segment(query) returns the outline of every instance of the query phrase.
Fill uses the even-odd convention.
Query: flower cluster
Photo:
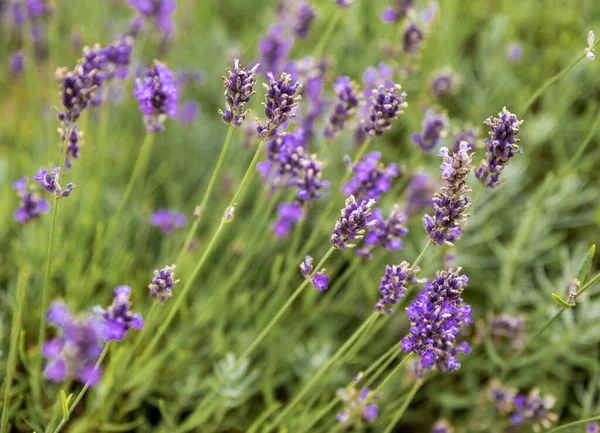
[[[447,136],[446,128],[448,124],[448,119],[446,113],[436,114],[432,110],[428,110],[423,123],[423,131],[412,136],[413,141],[425,152],[428,153],[432,151],[439,144],[439,140]]]
[[[443,420],[438,420],[433,426],[431,430],[431,433],[452,433],[455,431],[447,420],[441,419]]]
[[[510,350],[514,352],[520,349],[525,342],[525,316],[518,316],[514,317],[507,314],[502,314],[488,318],[488,324],[490,331],[490,338],[494,344],[500,344],[501,342],[505,342]]]
[[[442,179],[447,183],[433,197],[432,201],[434,212],[433,218],[426,214],[423,218],[424,227],[428,234],[431,242],[438,245],[449,244],[458,239],[462,232],[462,227],[468,216],[466,212],[471,203],[470,199],[465,195],[471,190],[464,181],[471,169],[472,154],[466,142],[462,142],[459,151],[450,155],[447,148],[442,148],[439,154],[443,160],[441,167]]]
[[[32,177],[33,180],[40,183],[45,190],[53,194],[57,199],[63,197],[70,196],[75,185],[71,183],[67,184],[67,188],[63,190],[59,183],[60,169],[61,168],[57,167],[51,171],[48,171],[41,167],[40,172]]]
[[[351,81],[349,77],[342,76],[337,78],[333,85],[333,87],[337,94],[337,99],[332,114],[329,118],[329,124],[325,129],[323,134],[326,138],[331,139],[335,138],[345,127],[346,123],[358,106],[360,101],[357,86],[355,82]]]
[[[265,126],[258,124],[257,131],[260,139],[264,141],[276,139],[279,135],[278,128],[295,116],[294,110],[297,106],[300,98],[297,94],[301,88],[301,84],[298,82],[292,84],[292,76],[283,72],[277,81],[271,72],[267,72],[267,77],[271,85],[262,84],[267,91],[266,100],[263,104],[265,108],[264,113],[267,119]]]
[[[407,218],[405,213],[401,210],[399,206],[395,205],[392,210],[387,220],[384,219],[380,208],[375,209],[370,219],[376,222],[370,229],[364,240],[363,247],[355,252],[361,256],[371,258],[373,251],[378,245],[390,251],[399,251],[402,247],[403,243],[401,238],[408,234],[408,230],[405,226]]]
[[[370,101],[369,109],[370,113],[367,120],[365,121],[364,130],[368,136],[380,136],[386,131],[390,129],[392,124],[408,105],[405,101],[406,97],[405,91],[400,94],[401,86],[397,84],[390,88],[380,86],[377,90],[373,89]]]
[[[61,139],[61,152],[65,150],[62,147],[66,140],[67,146],[67,153],[65,163],[66,168],[72,168],[72,159],[78,159],[80,155],[79,154],[80,148],[84,144],[82,140],[83,132],[77,132],[78,125],[73,123],[69,136],[68,141],[67,139],[65,130],[60,127],[58,131],[60,135]]]
[[[55,74],[55,78],[59,84],[59,94],[63,108],[63,110],[58,112],[58,117],[65,129],[69,127],[74,122],[78,120],[82,111],[92,106],[96,95],[97,87],[95,76],[99,71],[92,69],[85,73],[81,60],[76,67],[71,71],[66,68],[58,68]]]
[[[452,95],[456,89],[457,83],[457,78],[450,69],[444,69],[438,73],[432,78],[431,85],[431,89],[434,96],[438,98],[444,98],[448,97]]]
[[[414,56],[414,55],[418,54],[424,35],[423,31],[412,22],[409,22],[405,28],[402,38],[402,43],[403,51],[406,53]]]
[[[283,72],[283,66],[293,44],[293,39],[289,38],[284,35],[284,30],[281,25],[275,24],[270,27],[267,36],[259,42],[259,61],[264,69],[262,70],[270,71],[274,74],[279,74]]]
[[[159,270],[154,270],[154,277],[148,287],[151,295],[154,300],[164,303],[167,299],[173,295],[172,290],[175,285],[180,281],[175,279],[175,273],[176,265],[171,265]]]
[[[532,427],[535,432],[539,432],[541,428],[548,429],[552,423],[558,420],[558,415],[550,412],[554,405],[556,400],[554,396],[549,395],[543,398],[540,395],[539,389],[533,389],[526,395],[519,395],[514,398],[514,402],[515,412],[511,415],[511,420],[514,425],[527,425]]]
[[[472,323],[471,314],[471,307],[463,302],[461,296],[468,282],[467,276],[459,274],[461,267],[456,270],[438,271],[433,281],[427,283],[425,288],[411,304],[407,309],[407,315],[410,319],[411,325],[409,336],[403,339],[401,347],[406,352],[414,352],[421,357],[417,372],[421,375],[423,370],[430,369],[437,367],[441,372],[456,370],[461,366],[456,356],[460,353],[468,354],[471,350],[467,342],[463,342],[456,346],[456,340],[463,326],[468,326]]]
[[[317,272],[311,280],[312,286],[320,292],[322,292],[328,289],[328,282],[330,278],[330,277],[325,275],[326,270],[324,268]]]
[[[304,211],[302,205],[298,202],[294,202],[292,203],[283,203],[278,206],[278,210],[279,220],[273,225],[273,230],[276,236],[282,239],[286,239],[292,226],[300,221],[304,215]]]
[[[359,392],[356,386],[364,375],[361,373],[355,377],[350,385],[344,389],[338,389],[337,394],[345,406],[344,410],[336,416],[337,421],[343,423],[345,430],[353,426],[358,427],[362,426],[365,422],[370,423],[374,421],[378,415],[378,406],[374,403],[381,398],[381,394],[374,394],[369,388],[364,388]]]
[[[25,64],[25,59],[22,53],[16,52],[11,55],[9,59],[9,65],[12,75],[15,80],[19,80],[24,72]]]
[[[296,22],[293,27],[294,34],[297,38],[304,39],[308,36],[313,22],[316,17],[316,14],[314,8],[308,4],[303,2],[298,7],[296,18]]]
[[[102,375],[102,370],[94,368],[103,348],[104,333],[105,327],[102,319],[96,316],[89,316],[79,320],[74,319],[66,306],[58,302],[53,302],[46,315],[48,323],[57,327],[62,331],[61,336],[45,343],[42,348],[42,354],[49,361],[44,370],[44,374],[48,380],[58,382],[68,379],[78,378],[82,383],[88,383],[91,387],[98,383]]]
[[[223,121],[231,126],[238,127],[241,125],[246,115],[245,105],[249,103],[250,99],[255,92],[256,74],[259,65],[257,64],[249,70],[241,66],[238,59],[234,59],[234,69],[227,68],[229,77],[223,77],[223,84],[225,88],[225,101],[228,108],[224,112],[220,110],[219,111]]]
[[[376,221],[369,220],[373,210],[371,208],[375,202],[372,200],[360,200],[357,202],[354,196],[350,195],[346,200],[345,207],[341,212],[341,218],[336,223],[331,237],[330,242],[334,247],[340,249],[353,248],[357,245],[348,243],[349,241],[363,238],[365,234],[365,229],[375,224]]]
[[[176,8],[175,0],[128,0],[129,5],[137,10],[140,15],[135,21],[133,25],[135,27],[140,27],[141,25],[140,19],[150,20],[154,21],[155,26],[162,32],[165,39],[169,38],[173,31],[173,20],[172,15]]]
[[[485,187],[493,188],[499,185],[499,178],[500,174],[511,158],[522,151],[518,144],[520,140],[515,137],[519,132],[520,125],[524,122],[517,119],[516,115],[508,111],[505,106],[496,119],[490,117],[483,122],[490,127],[489,138],[483,142],[487,147],[486,159],[481,161],[480,165],[476,171],[476,176]]]
[[[12,188],[16,191],[20,199],[20,208],[14,212],[14,216],[15,220],[22,223],[26,223],[38,218],[42,214],[49,211],[50,207],[47,201],[43,199],[36,193],[27,189],[28,178],[26,177],[12,184]]]
[[[455,133],[453,137],[453,142],[454,144],[452,150],[457,153],[460,149],[460,143],[464,141],[469,147],[474,148],[477,146],[477,131],[471,127],[467,127]]]
[[[168,235],[172,233],[176,229],[185,225],[187,220],[185,216],[179,213],[164,209],[160,209],[153,214],[150,220],[151,225],[161,228],[164,233]]]
[[[414,0],[393,0],[394,6],[383,11],[381,18],[384,23],[391,24],[403,19],[414,9]]]
[[[105,312],[100,306],[96,307],[95,312],[101,314],[105,321],[105,333],[104,338],[106,341],[117,340],[122,340],[125,336],[127,331],[130,329],[142,330],[144,323],[141,314],[137,313],[132,313],[131,308],[131,303],[129,299],[131,295],[131,288],[128,286],[120,286],[114,289],[115,296],[112,303]]]
[[[385,273],[381,280],[379,291],[382,297],[375,306],[375,310],[387,314],[392,314],[393,310],[388,307],[398,304],[400,299],[404,298],[409,282],[410,264],[404,260],[400,265],[386,266]]]
[[[345,8],[350,6],[353,2],[353,0],[335,0],[335,3],[341,8]]]
[[[346,196],[354,195],[358,199],[371,199],[378,201],[381,194],[390,190],[392,178],[399,176],[396,164],[392,163],[386,167],[380,162],[381,156],[381,152],[373,152],[368,154],[360,161],[353,165],[348,157],[346,157],[346,163],[350,169],[354,172],[354,178],[352,179],[342,187],[342,193]]]
[[[173,80],[173,72],[162,63],[155,61],[151,69],[146,68],[143,77],[136,78],[135,86],[133,90],[133,93],[139,104],[139,108],[145,116],[145,122],[147,130],[150,133],[164,130],[164,123],[167,117],[175,118],[178,110],[179,92]]]
[[[498,380],[492,380],[488,386],[487,391],[487,395],[489,399],[493,402],[496,409],[500,414],[506,415],[510,413],[513,409],[513,405],[514,399],[516,395],[516,391],[503,387]]]
[[[406,192],[406,213],[410,216],[418,214],[425,209],[430,208],[432,204],[432,200],[431,198],[435,190],[428,175],[424,174],[414,174],[411,178],[408,184]]]
[[[313,269],[313,259],[311,256],[307,255],[304,260],[300,265],[300,272],[305,278],[309,278],[312,273]]]

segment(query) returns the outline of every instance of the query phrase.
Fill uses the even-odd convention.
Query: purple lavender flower
[[[306,278],[309,278],[312,273],[313,269],[313,259],[311,256],[307,255],[304,260],[300,265],[300,269],[301,275],[302,275]]]
[[[83,57],[81,63],[83,73],[90,77],[92,81],[92,85],[96,88],[95,97],[89,102],[90,106],[98,106],[101,102],[100,92],[97,90],[101,88],[108,76],[107,70],[109,66],[108,53],[97,44],[91,48],[86,46],[83,50]]]
[[[301,152],[301,157],[298,162],[299,168],[295,176],[292,180],[291,184],[298,189],[297,194],[297,198],[303,202],[311,202],[309,201],[320,199],[324,194],[321,190],[329,187],[331,182],[321,180],[322,170],[322,163],[317,158],[316,154],[313,154],[307,157]]]
[[[416,215],[426,209],[431,208],[432,204],[431,196],[434,194],[434,188],[428,175],[424,174],[416,174],[411,177],[407,187],[406,212],[408,216]]]
[[[44,374],[48,380],[58,382],[76,378],[92,387],[98,383],[102,376],[102,370],[94,368],[103,348],[103,342],[105,335],[102,320],[95,316],[89,316],[81,320],[75,320],[71,315],[67,307],[63,303],[55,302],[50,307],[46,316],[49,323],[62,330],[61,336],[45,343],[42,348],[42,355],[50,361],[45,365]]]
[[[40,198],[38,194],[32,191],[28,191],[27,188],[28,178],[26,177],[12,184],[12,188],[16,191],[20,199],[20,207],[14,214],[15,220],[22,223],[26,223],[36,219],[44,213],[49,211],[50,207],[47,201]]]
[[[32,177],[33,180],[40,183],[46,191],[50,192],[54,195],[56,199],[67,196],[71,195],[73,189],[75,185],[71,183],[67,184],[67,187],[64,191],[61,187],[59,183],[59,176],[60,168],[58,167],[51,171],[48,171],[41,167],[41,171]]]
[[[346,163],[354,173],[354,178],[352,179],[342,187],[342,193],[346,196],[354,195],[358,199],[366,198],[378,201],[381,194],[390,190],[392,179],[398,176],[397,166],[393,163],[386,166],[379,162],[381,158],[381,152],[373,152],[364,156],[364,159],[353,165],[346,156]]]
[[[432,426],[431,433],[452,433],[455,431],[454,430],[447,420],[441,419],[443,420],[439,420]]]
[[[419,51],[421,43],[424,37],[423,31],[417,27],[415,23],[409,22],[404,30],[402,39],[403,41],[403,51],[408,54],[413,55],[417,55]]]
[[[498,380],[492,380],[488,386],[487,393],[489,399],[493,402],[496,409],[500,414],[506,415],[512,411],[514,407],[514,400],[516,393],[513,389],[504,388]]]
[[[40,0],[26,0],[25,3],[28,15],[31,17],[40,17],[51,14],[51,10],[49,7],[44,1]]]
[[[491,340],[495,345],[499,345],[503,343],[507,344],[509,350],[514,352],[520,349],[525,342],[525,316],[518,316],[514,317],[507,314],[500,314],[500,315],[489,317],[487,321],[490,329],[490,336]]]
[[[326,270],[324,268],[320,270],[322,271],[317,272],[311,280],[312,286],[320,292],[326,291],[328,288],[328,282],[330,278],[330,277],[325,275]]]
[[[241,66],[238,59],[234,59],[234,69],[227,68],[229,78],[223,76],[223,84],[225,88],[225,99],[228,109],[224,112],[219,109],[219,114],[221,115],[224,122],[234,127],[239,127],[245,118],[247,111],[244,106],[250,101],[253,94],[255,94],[256,74],[259,65],[257,64],[249,70]]]
[[[306,139],[302,131],[297,128],[293,134],[281,135],[274,139],[267,142],[266,151],[266,155],[268,160],[258,164],[257,169],[261,174],[265,180],[270,178],[274,184],[278,184],[287,176],[292,177],[296,175],[300,168],[299,162],[306,150]]]
[[[128,286],[120,286],[114,289],[115,295],[112,303],[105,312],[100,306],[95,308],[95,312],[101,314],[105,321],[105,341],[118,340],[122,340],[125,336],[127,331],[132,328],[138,330],[142,330],[144,323],[141,314],[131,312],[131,303],[129,299],[131,294],[131,288]]]
[[[522,47],[520,43],[516,42],[511,42],[508,48],[508,56],[509,60],[515,63],[521,62],[520,61],[522,57]]]
[[[155,270],[151,284],[148,285],[151,297],[156,301],[163,303],[170,297],[173,295],[172,288],[181,280],[175,280],[175,275],[176,265],[170,265],[160,270]]]
[[[442,148],[439,154],[443,159],[443,164],[441,165],[442,177],[446,182],[446,186],[442,187],[439,192],[434,195],[432,202],[435,216],[423,215],[424,227],[428,234],[431,242],[438,245],[447,244],[452,245],[452,242],[458,239],[462,233],[462,228],[468,216],[465,212],[472,203],[466,195],[471,189],[465,184],[465,179],[471,169],[472,153],[469,153],[470,149],[464,141],[459,151],[450,156],[447,148]]]
[[[428,110],[423,123],[423,131],[412,136],[413,141],[426,153],[432,152],[439,143],[441,138],[446,137],[446,128],[448,124],[448,119],[445,113],[436,114],[432,110]]]
[[[162,63],[155,61],[152,69],[145,69],[144,77],[138,78],[137,77],[133,93],[139,104],[139,108],[145,116],[145,122],[147,130],[150,133],[164,130],[163,124],[167,117],[174,118],[177,114],[179,95],[178,90],[173,81],[173,73]]]
[[[399,206],[395,205],[386,222],[382,215],[382,210],[379,208],[375,209],[371,217],[376,223],[370,229],[364,240],[363,247],[355,252],[361,256],[371,258],[373,250],[379,245],[384,248],[390,251],[397,251],[401,249],[403,244],[401,237],[407,236],[408,230],[403,226],[406,222],[406,215],[401,211]]]
[[[370,137],[383,135],[384,132],[390,129],[393,122],[397,119],[398,115],[403,114],[402,109],[409,105],[405,102],[406,96],[405,92],[399,93],[402,87],[397,84],[391,88],[387,88],[381,85],[377,90],[373,90],[370,100],[370,114],[368,119],[365,123],[364,130]]]
[[[460,143],[464,141],[469,147],[474,148],[477,146],[477,131],[470,127],[465,127],[464,129],[459,131],[454,134],[453,139],[454,145],[452,149],[454,152],[458,152],[460,149]]]
[[[476,176],[485,187],[494,188],[500,184],[499,178],[500,174],[511,158],[522,151],[518,144],[521,141],[515,137],[519,132],[519,128],[523,121],[519,121],[516,116],[504,107],[497,118],[490,117],[483,122],[490,127],[490,138],[485,140],[484,143],[487,147],[486,160],[482,160],[480,165],[476,172]]]
[[[92,106],[96,95],[97,86],[95,82],[95,76],[98,71],[90,68],[88,72],[84,71],[83,63],[81,60],[72,72],[65,68],[58,68],[55,74],[55,78],[59,83],[59,94],[64,110],[58,112],[58,117],[66,130],[73,122],[78,120],[83,110]]]
[[[67,143],[67,155],[65,161],[66,168],[72,168],[72,159],[78,159],[80,155],[79,153],[81,145],[83,146],[81,139],[83,137],[83,133],[77,131],[78,124],[73,124]],[[61,153],[63,150],[62,145],[65,141],[66,135],[66,131],[61,128],[58,131],[60,135],[61,139]]]
[[[597,423],[589,423],[586,429],[587,433],[598,433],[600,432],[600,428]]]
[[[511,416],[511,420],[514,425],[527,425],[532,427],[535,431],[539,431],[540,427],[548,430],[552,423],[558,420],[558,415],[550,412],[554,405],[556,400],[555,396],[548,396],[541,398],[539,389],[533,389],[526,395],[519,395],[514,398],[515,413]]]
[[[371,207],[375,202],[371,200],[364,199],[357,202],[354,196],[350,195],[346,200],[345,207],[341,212],[341,218],[336,222],[330,242],[334,247],[339,249],[356,248],[356,244],[348,244],[349,241],[363,238],[365,233],[365,229],[375,224],[375,221],[370,221],[370,217],[372,213]]]
[[[160,209],[155,213],[153,214],[150,220],[151,224],[162,229],[164,234],[169,235],[176,229],[185,225],[186,223],[186,217],[182,214],[168,210],[164,209]]]
[[[286,239],[292,226],[303,218],[304,214],[304,210],[302,206],[299,202],[294,202],[292,203],[283,203],[278,206],[278,210],[279,218],[273,227],[273,230],[276,236],[282,239]]]
[[[199,105],[195,102],[191,101],[182,105],[177,116],[177,120],[184,125],[189,126],[193,124],[196,120],[199,114]]]
[[[104,49],[108,63],[107,79],[115,77],[121,79],[125,79],[129,74],[129,67],[133,50],[134,39],[130,36],[123,36],[118,38]]]
[[[382,21],[387,24],[391,24],[396,22],[406,17],[409,12],[414,9],[414,0],[394,0],[394,7],[390,8],[384,10],[381,17]]]
[[[337,5],[341,8],[345,8],[350,6],[353,2],[353,0],[334,0]]]
[[[469,354],[471,350],[467,342],[463,342],[456,346],[456,338],[463,327],[472,324],[471,307],[463,302],[461,295],[469,281],[465,274],[459,276],[460,266],[456,271],[450,270],[437,272],[433,282],[428,282],[425,288],[411,304],[407,309],[407,315],[410,319],[411,325],[409,336],[403,339],[401,347],[406,352],[413,352],[421,357],[417,370],[418,375],[424,371],[436,367],[442,372],[456,370],[461,366],[456,356],[460,353]]]
[[[301,3],[298,8],[297,13],[296,22],[293,28],[294,33],[297,38],[304,39],[308,36],[313,22],[316,17],[316,14],[314,10],[309,4],[305,3]]]
[[[378,407],[375,403],[381,398],[381,394],[374,394],[369,388],[364,388],[359,392],[356,386],[362,377],[362,373],[355,378],[349,386],[344,389],[338,389],[337,394],[343,403],[345,407],[343,411],[337,414],[336,418],[338,422],[343,423],[344,429],[348,429],[353,426],[360,428],[365,423],[371,423],[378,417]]]
[[[293,39],[285,37],[283,27],[279,25],[272,25],[266,37],[260,41],[259,48],[259,63],[261,64],[265,71],[269,71],[273,74],[278,75],[283,72],[283,65],[288,55],[293,44]]]
[[[445,98],[451,96],[454,92],[457,84],[457,80],[454,74],[450,69],[446,68],[438,73],[434,76],[431,82],[431,88],[433,95],[437,98]]]
[[[398,304],[400,299],[403,299],[407,290],[410,268],[410,264],[404,260],[400,265],[386,266],[385,273],[381,280],[379,291],[382,297],[375,306],[375,310],[387,314],[392,314],[393,310],[388,307]]]
[[[169,38],[173,32],[173,22],[172,15],[176,8],[175,0],[128,0],[129,5],[137,10],[143,19],[149,20],[153,20],[156,27],[161,30],[165,39]]]
[[[331,139],[335,138],[344,128],[349,119],[358,106],[360,101],[357,86],[355,82],[351,81],[349,77],[342,76],[337,78],[337,79],[333,85],[333,87],[337,94],[337,100],[332,114],[329,119],[329,124],[325,129],[323,134],[326,138]]]
[[[296,115],[294,111],[301,97],[297,94],[301,88],[300,82],[292,83],[291,75],[283,73],[277,81],[271,72],[267,72],[267,77],[270,81],[270,85],[263,84],[267,92],[264,105],[264,111],[266,118],[266,124],[263,126],[259,124],[257,130],[260,139],[264,141],[276,139],[279,135],[278,128]]]
[[[12,75],[16,80],[20,79],[24,71],[25,63],[23,53],[17,52],[12,54],[9,58],[9,65]]]

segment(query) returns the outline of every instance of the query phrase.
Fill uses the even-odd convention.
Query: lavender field
[[[85,0],[0,0],[0,432],[273,433],[451,433],[600,432],[600,231],[600,58],[600,6],[596,0]]]

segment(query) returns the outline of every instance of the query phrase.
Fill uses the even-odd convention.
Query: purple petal
[[[59,360],[61,354],[64,347],[65,341],[62,339],[56,339],[48,341],[44,344],[42,348],[42,352],[43,356],[49,359],[55,360]]]
[[[67,372],[65,363],[61,360],[57,360],[46,365],[44,369],[44,374],[48,380],[55,382],[59,382],[65,380],[67,376]]]

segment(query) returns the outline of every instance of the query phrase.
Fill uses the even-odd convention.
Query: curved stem
[[[412,274],[416,268],[418,266],[425,256],[429,248],[431,247],[432,243],[428,241],[425,246],[420,253],[413,263],[408,274],[408,276],[412,275]]]
[[[213,188],[225,158],[231,139],[234,127],[230,125],[216,165],[214,169],[200,205],[200,213],[205,210]],[[199,226],[200,218],[196,218],[186,238],[182,248],[177,258],[176,264],[180,263],[183,256],[188,249]]]
[[[394,369],[382,382],[377,388],[374,393],[374,395],[375,395],[382,391],[389,382],[395,375],[397,373],[402,369],[408,360],[412,357],[413,353],[414,352],[410,352]]]
[[[559,426],[547,431],[547,433],[552,433],[556,432],[572,427],[583,424],[591,423],[591,422],[600,420],[600,415],[598,415],[585,419],[580,420]]]
[[[421,386],[423,382],[422,380],[417,380],[411,389],[404,402],[395,415],[392,421],[388,426],[384,432],[385,433],[391,433],[394,429],[394,428],[401,418]]]

